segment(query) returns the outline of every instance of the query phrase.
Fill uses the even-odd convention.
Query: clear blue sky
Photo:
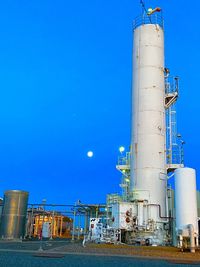
[[[18,1],[11,0],[1,2],[0,9],[0,90],[0,196],[6,189],[21,189],[30,191],[30,202],[39,202],[46,197],[47,202],[60,203],[72,203],[78,199],[88,203],[105,201],[106,193],[119,192],[120,175],[115,169],[118,153],[118,146],[123,145],[128,149],[130,138],[130,112],[132,37],[132,21],[140,12],[139,0],[91,0],[79,1],[60,0],[54,1],[50,0]],[[199,51],[200,35],[199,19],[200,1],[195,1],[184,3],[180,0],[170,1],[146,0],[147,6],[160,6],[164,9],[166,52],[166,66],[170,68],[172,74],[181,76],[181,95],[178,106],[178,122],[179,130],[186,141],[185,154],[186,165],[197,169],[199,188],[200,186],[200,140],[199,135],[200,127],[199,120],[200,108],[199,69],[200,55]],[[85,156],[88,150],[94,150],[94,157],[90,159]]]

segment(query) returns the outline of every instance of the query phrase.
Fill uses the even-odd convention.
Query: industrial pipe
[[[191,253],[195,253],[195,243],[194,230],[194,226],[191,224],[188,225],[189,230],[190,240],[190,251]]]
[[[149,204],[146,206],[157,206],[159,209],[159,217],[162,219],[173,219],[173,217],[169,216],[162,216],[161,213],[161,206],[158,204]]]

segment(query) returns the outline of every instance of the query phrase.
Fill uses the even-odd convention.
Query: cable
[[[149,19],[150,23],[152,24],[151,18],[148,14],[148,12],[145,6],[145,4],[143,0],[140,0],[140,3],[143,9],[146,14],[146,15]]]
[[[148,13],[143,0],[140,0],[140,3],[146,14]]]

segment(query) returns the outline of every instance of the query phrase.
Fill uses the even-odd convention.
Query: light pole
[[[73,225],[72,236],[72,240],[71,241],[73,242],[75,238],[75,226],[76,212],[76,202],[75,202],[73,216]]]
[[[42,223],[41,227],[40,240],[40,244],[39,251],[43,251],[42,245],[43,239],[43,231],[44,217],[45,209],[46,199],[43,199],[42,202],[43,211],[42,214]]]

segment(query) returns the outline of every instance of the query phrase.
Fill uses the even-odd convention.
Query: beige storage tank
[[[9,190],[4,193],[4,197],[2,215],[1,220],[0,235],[2,239],[20,239],[24,238],[25,234],[26,214],[27,213],[28,197],[29,193],[24,191],[16,190]]]

